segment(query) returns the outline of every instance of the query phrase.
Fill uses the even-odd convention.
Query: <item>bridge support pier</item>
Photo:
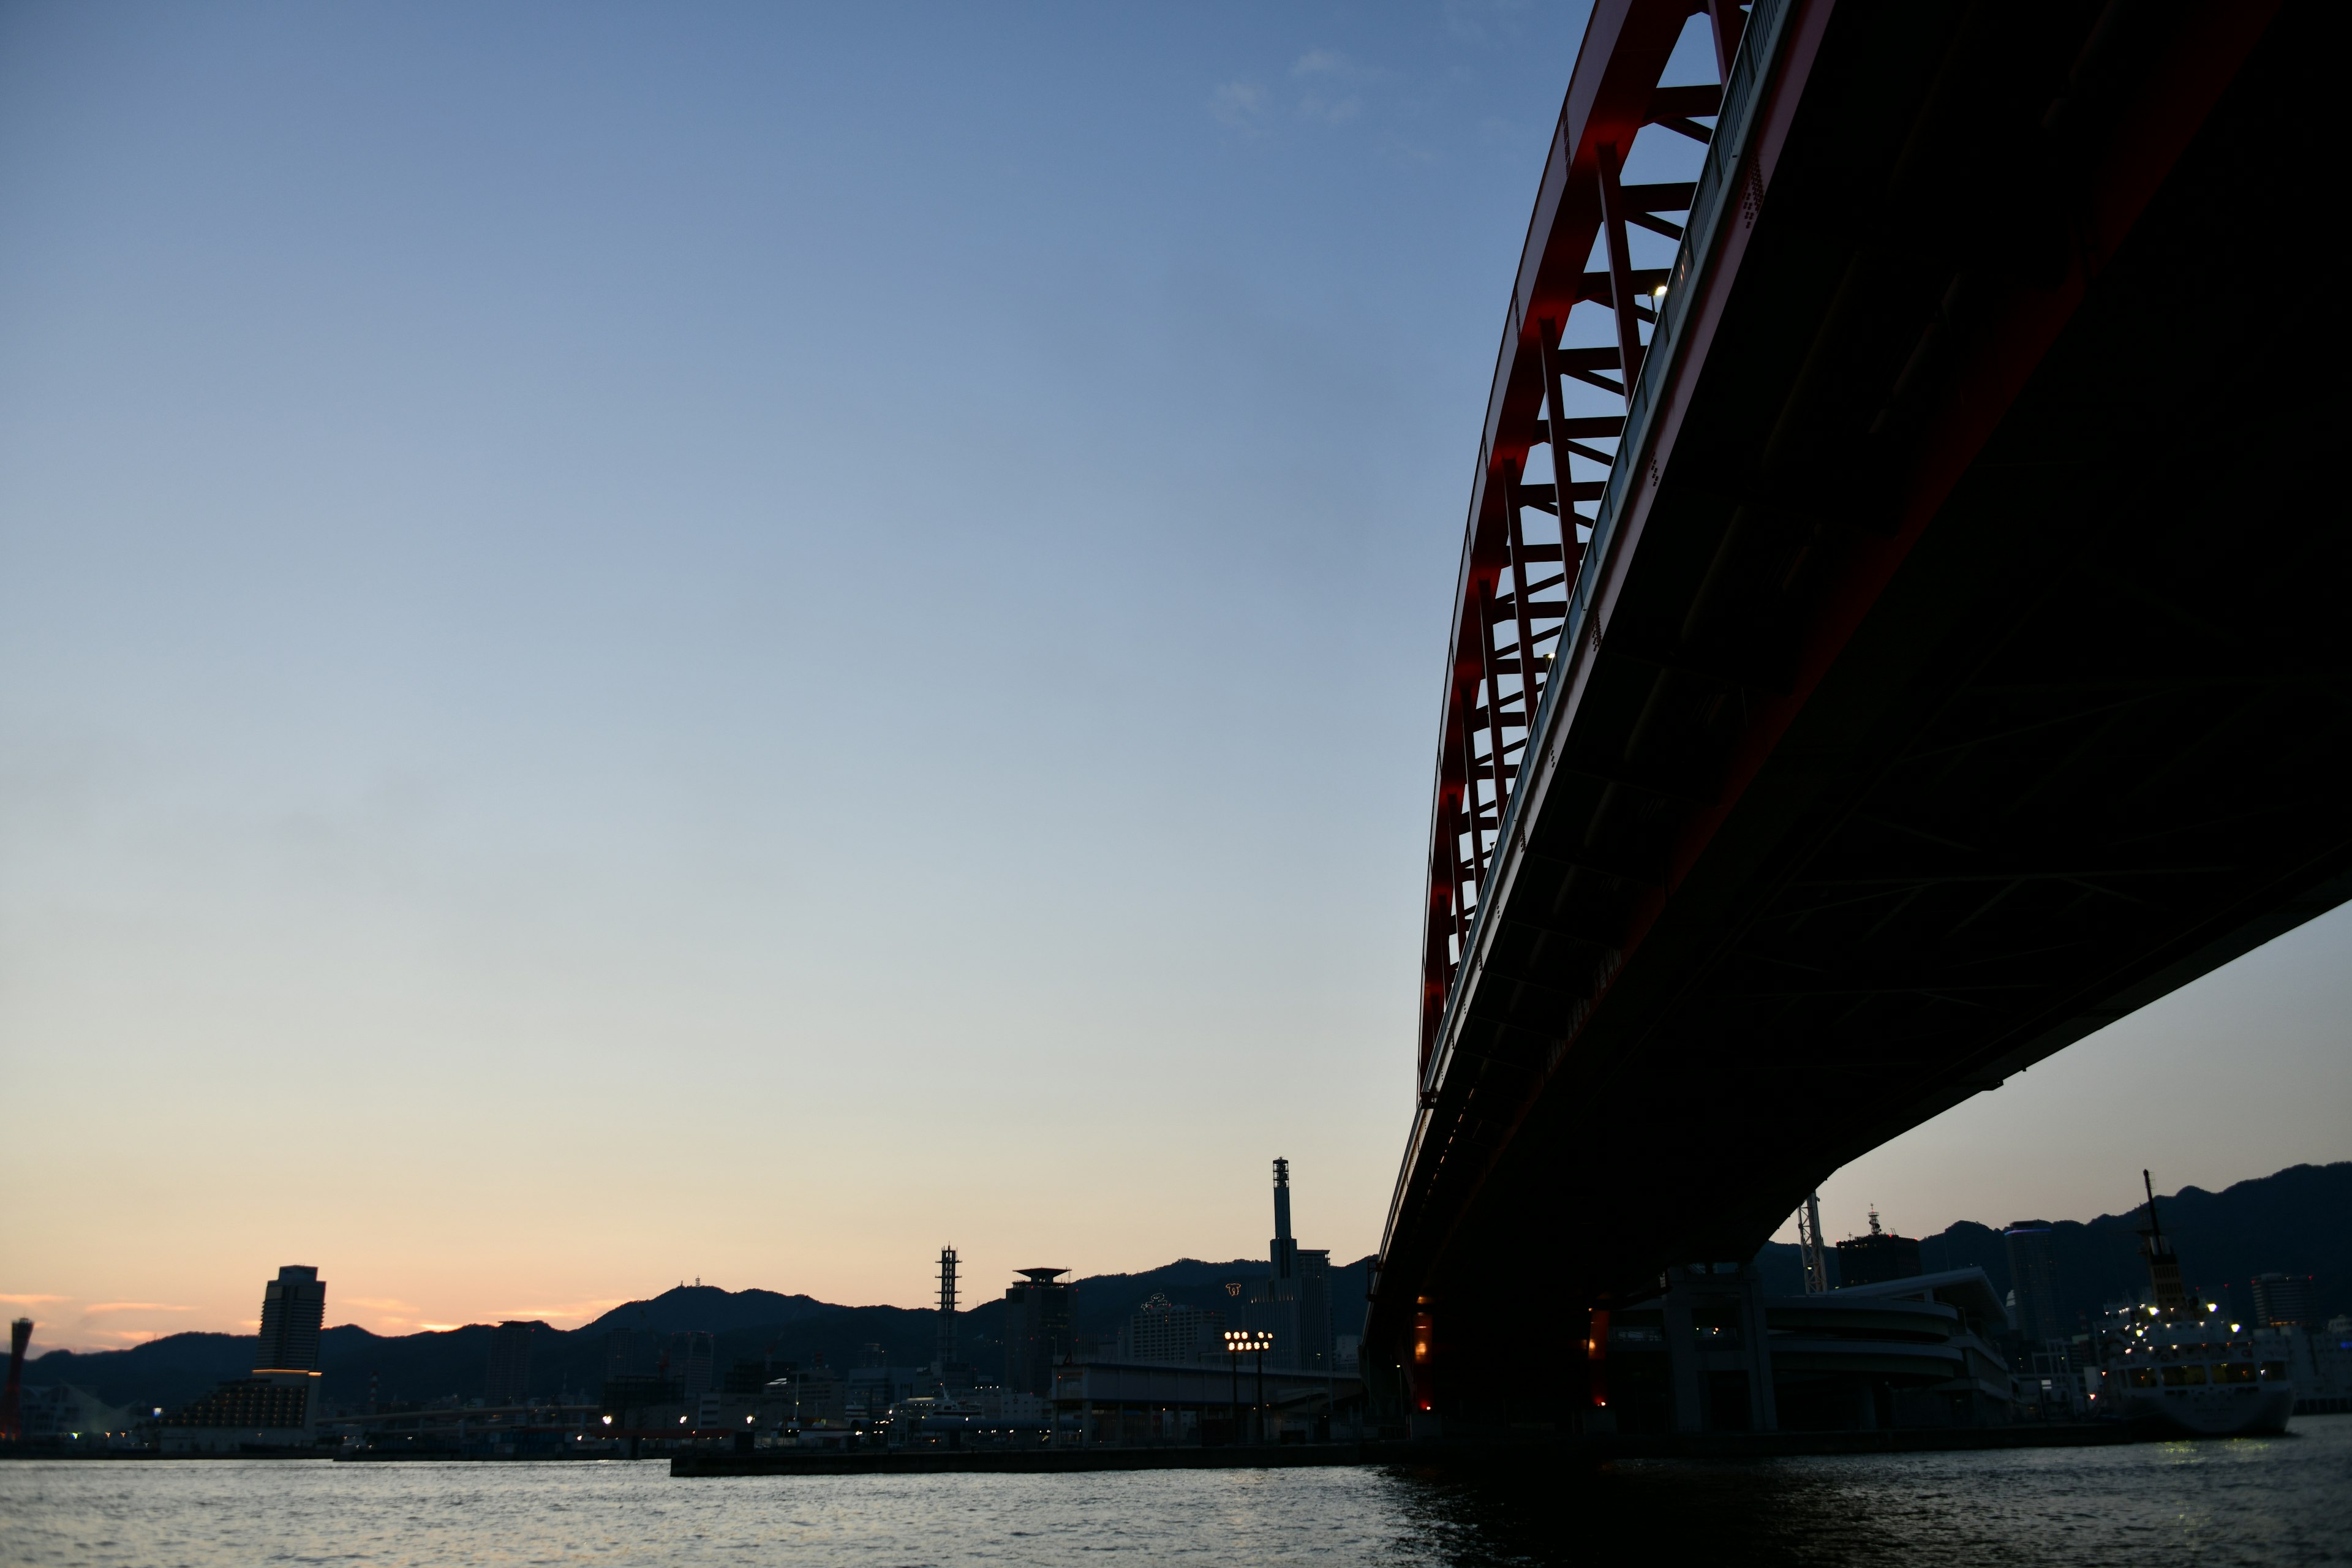
[[[1668,1363],[1674,1430],[1679,1433],[1703,1431],[1702,1373],[1693,1311],[1694,1293],[1686,1279],[1686,1270],[1679,1267],[1670,1270],[1668,1287],[1662,1303],[1663,1331]]]
[[[1749,1430],[1759,1432],[1777,1431],[1777,1411],[1764,1292],[1761,1278],[1751,1262],[1739,1265],[1740,1342],[1747,1375],[1749,1406]]]
[[[1746,1429],[1758,1432],[1777,1430],[1777,1406],[1762,1281],[1753,1265],[1717,1266],[1705,1264],[1671,1268],[1661,1306],[1669,1373],[1674,1429],[1678,1432],[1707,1431],[1717,1420],[1713,1378],[1719,1373],[1739,1373],[1746,1394]]]

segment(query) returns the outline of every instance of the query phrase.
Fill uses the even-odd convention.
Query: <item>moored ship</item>
[[[2212,1305],[2196,1301],[2187,1290],[2170,1239],[2162,1233],[2148,1173],[2142,1173],[2147,1192],[2147,1223],[2139,1234],[2155,1300],[2108,1337],[2102,1402],[2112,1414],[2154,1419],[2190,1435],[2224,1436],[2284,1432],[2296,1397],[2289,1365],[2275,1346],[2263,1344],[2242,1324],[2226,1321]]]

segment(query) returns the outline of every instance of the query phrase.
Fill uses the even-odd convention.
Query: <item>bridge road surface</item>
[[[1433,820],[1418,1100],[1379,1261],[1364,1352],[1374,1393],[1468,1426],[1547,1416],[1586,1398],[1583,1312],[1654,1296],[1669,1264],[1747,1258],[1839,1165],[2342,900],[2352,891],[2352,538],[2345,508],[2344,266],[2334,215],[2346,27],[2329,5],[1768,0],[1748,11],[1601,0],[1580,50],[1511,300],[1473,489],[1447,664]],[[1607,441],[1619,421],[1574,415],[1568,383],[1626,388],[1607,480],[1528,481],[1530,454]],[[1693,186],[1622,186],[1622,151],[1646,123],[1710,139]],[[1722,87],[1654,90],[1685,25],[1714,28]],[[1583,299],[1612,307],[1618,348],[1559,348],[1561,317]],[[1639,272],[1622,238],[1628,222],[1680,237],[1672,268]],[[2133,1088],[2084,1115],[2125,1115],[2135,1093],[2200,1094],[2184,1083]]]

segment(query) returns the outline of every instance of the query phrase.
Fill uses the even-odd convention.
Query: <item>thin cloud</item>
[[[412,1311],[416,1310],[414,1304],[394,1299],[373,1299],[345,1298],[348,1305],[382,1312]]]
[[[1267,89],[1261,83],[1237,80],[1219,86],[1211,95],[1209,109],[1212,117],[1226,128],[1248,134],[1255,134],[1262,127],[1269,100]]]
[[[147,1311],[184,1312],[194,1310],[192,1307],[184,1305],[150,1302],[110,1302],[95,1304],[84,1309],[86,1314],[93,1315],[123,1311]]]
[[[1297,110],[1299,118],[1330,125],[1342,124],[1358,117],[1365,108],[1361,90],[1385,79],[1389,73],[1379,68],[1369,66],[1336,50],[1316,49],[1302,55],[1290,68],[1289,76],[1306,85]]]
[[[1316,94],[1308,94],[1301,100],[1298,110],[1300,118],[1329,125],[1342,124],[1356,118],[1364,108],[1361,97],[1352,94],[1329,100]]]
[[[1418,167],[1433,167],[1443,160],[1434,150],[1400,136],[1391,135],[1382,139],[1380,144],[1382,152],[1391,162],[1401,166]]]
[[[562,1320],[588,1321],[625,1303],[628,1299],[607,1299],[554,1306],[531,1307],[504,1310],[497,1315],[503,1320],[525,1321],[535,1320],[551,1321]]]
[[[1520,35],[1522,19],[1531,8],[1528,0],[1444,0],[1442,12],[1447,30],[1455,37],[1471,42],[1485,42],[1494,37],[1515,38]]]
[[[0,1302],[24,1306],[38,1305],[73,1300],[68,1296],[43,1294],[0,1294]]]
[[[1369,86],[1387,79],[1391,73],[1384,68],[1369,65],[1336,50],[1316,49],[1302,55],[1290,68],[1290,76],[1298,79],[1328,79],[1350,87]]]

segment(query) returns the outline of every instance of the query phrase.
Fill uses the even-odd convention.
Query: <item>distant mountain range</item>
[[[683,1286],[619,1307],[575,1331],[542,1327],[532,1346],[532,1385],[543,1396],[568,1389],[581,1398],[595,1398],[605,1371],[606,1335],[615,1329],[712,1332],[720,1371],[740,1358],[848,1367],[880,1360],[899,1366],[929,1364],[934,1342],[935,1311],[884,1306],[850,1307],[764,1290]],[[390,1337],[347,1324],[325,1330],[321,1346],[322,1394],[331,1404],[367,1399],[372,1380],[379,1402],[480,1397],[486,1384],[490,1324]],[[27,1363],[27,1386],[74,1384],[110,1404],[141,1410],[184,1405],[225,1380],[247,1374],[257,1342],[255,1336],[190,1332],[168,1336],[120,1352],[49,1352]],[[1186,1258],[1144,1273],[1094,1276],[1076,1281],[1073,1329],[1080,1336],[1109,1334],[1155,1292],[1181,1303],[1229,1310],[1238,1292],[1267,1272],[1265,1258],[1216,1263]],[[957,1313],[960,1358],[990,1374],[1003,1364],[1000,1296]],[[1331,1271],[1336,1333],[1361,1332],[1368,1258]]]
[[[740,1357],[850,1367],[879,1358],[898,1366],[929,1363],[935,1329],[932,1310],[834,1305],[803,1295],[692,1286],[626,1304],[572,1331],[546,1328],[533,1344],[534,1391],[594,1396],[604,1373],[605,1336],[614,1329],[714,1332],[720,1370]],[[2316,1276],[2322,1318],[2352,1310],[2352,1161],[2297,1166],[2212,1193],[2190,1186],[2158,1201],[2189,1281],[2208,1299],[2251,1310],[2250,1279],[2268,1270]],[[335,1403],[365,1399],[372,1379],[382,1402],[480,1396],[486,1381],[489,1326],[386,1337],[348,1324],[324,1331],[321,1360],[326,1398]],[[257,1341],[253,1336],[184,1332],[115,1352],[50,1352],[27,1365],[28,1386],[71,1383],[116,1405],[173,1408],[250,1369]],[[1216,1262],[1183,1259],[1144,1273],[1094,1276],[1076,1281],[1073,1326],[1079,1336],[1108,1335],[1153,1293],[1199,1307],[1230,1310],[1238,1288],[1265,1276],[1264,1258]],[[2105,1301],[2128,1299],[2145,1283],[2134,1211],[2053,1226],[2062,1314],[2069,1320],[2095,1316]],[[1928,1271],[1980,1265],[2002,1293],[2012,1284],[2000,1229],[1966,1221],[1922,1240],[1922,1264]],[[1001,1298],[958,1313],[961,1358],[987,1373],[1002,1366]],[[1332,1270],[1336,1333],[1360,1333],[1369,1258]],[[1796,1247],[1774,1243],[1758,1259],[1771,1289],[1794,1294],[1802,1288]]]
[[[2203,1300],[2252,1311],[2251,1279],[2260,1272],[2315,1276],[2321,1319],[2352,1310],[2352,1161],[2297,1165],[2213,1193],[2191,1185],[2158,1200],[2159,1217],[2176,1246],[2187,1280]],[[2070,1322],[2095,1318],[2106,1302],[2131,1300],[2148,1281],[2138,1250],[2141,1211],[2136,1209],[2084,1222],[2053,1221],[2052,1245],[2062,1319]],[[2013,1287],[2001,1228],[1963,1221],[1922,1240],[1922,1266],[1927,1272],[1980,1266],[2003,1295]],[[1776,1242],[1759,1258],[1769,1288],[1795,1294],[1802,1289],[1798,1247]],[[2004,1223],[2047,1216],[2020,1215]]]

